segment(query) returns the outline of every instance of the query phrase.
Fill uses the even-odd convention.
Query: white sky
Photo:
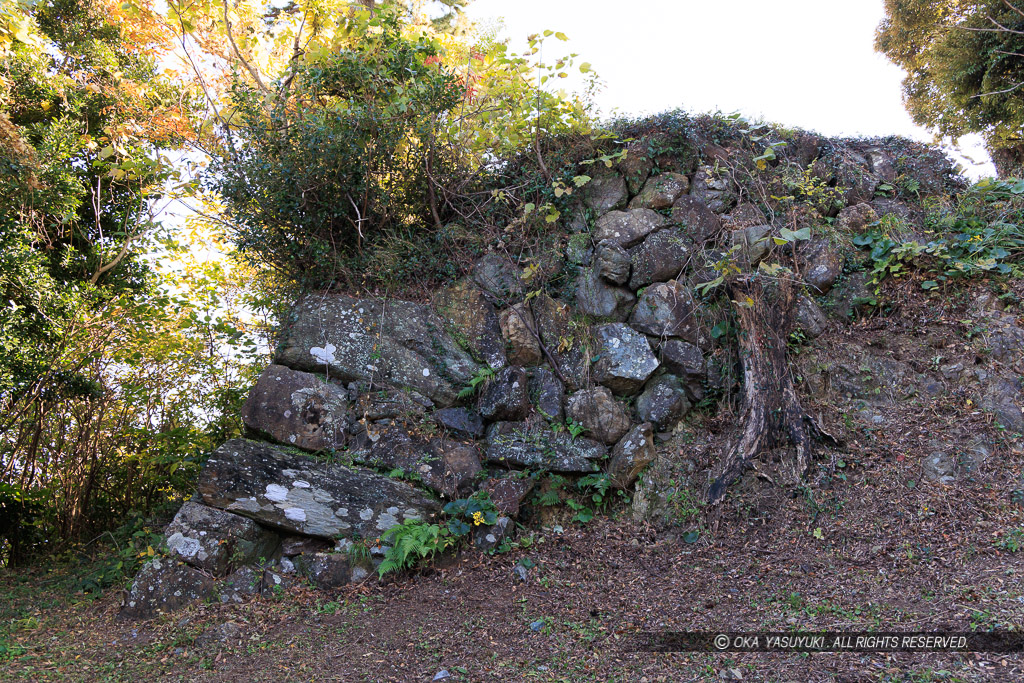
[[[903,72],[873,50],[874,32],[884,13],[882,0],[634,0],[630,2],[599,0],[474,0],[467,14],[482,24],[502,18],[513,51],[525,50],[526,35],[549,29],[569,34],[568,49],[590,63],[606,84],[597,101],[603,114],[650,114],[680,107],[694,113],[718,110],[762,118],[788,126],[798,126],[828,135],[901,135],[929,142],[932,138],[926,130],[914,125],[903,107],[900,88]],[[976,141],[963,149],[982,166],[961,158],[970,177],[995,174]]]

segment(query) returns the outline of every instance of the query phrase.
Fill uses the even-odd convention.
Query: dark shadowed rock
[[[628,197],[628,192],[625,180],[618,173],[595,177],[585,186],[584,195],[584,204],[599,214],[603,214],[609,211],[625,207]]]
[[[478,400],[477,412],[485,421],[515,421],[525,418],[529,410],[529,399],[526,373],[523,368],[516,366],[510,366],[500,371],[492,378],[486,382]]]
[[[678,277],[689,259],[692,245],[685,231],[680,228],[669,228],[656,232],[630,251],[632,270],[629,286],[634,291],[655,282],[663,282]]]
[[[367,386],[354,405],[357,418],[373,421],[399,418],[416,419],[432,406],[432,402],[415,392],[388,388],[381,388],[370,390]]]
[[[499,317],[499,322],[507,349],[508,360],[512,365],[527,366],[535,365],[541,362],[543,358],[538,339],[535,333],[537,329],[534,317],[527,303],[519,303],[502,311]]]
[[[680,195],[686,194],[690,186],[689,177],[676,173],[663,173],[647,180],[642,189],[630,202],[629,208],[669,209]]]
[[[263,371],[242,408],[242,418],[246,428],[263,437],[310,451],[335,450],[344,447],[347,438],[346,431],[354,418],[348,400],[347,392],[343,388],[319,375],[294,370],[274,363]]]
[[[771,227],[767,225],[756,225],[732,231],[731,236],[731,245],[738,246],[737,259],[741,264],[747,267],[754,267],[767,255],[771,245],[770,235]]]
[[[542,293],[531,301],[533,314],[542,341],[557,364],[568,390],[575,390],[586,385],[588,381],[590,355],[584,345],[584,340],[578,330],[573,329],[570,307]]]
[[[1020,382],[1016,379],[1005,379],[996,377],[987,387],[982,397],[981,406],[993,414],[995,421],[1011,433],[1020,434],[1024,433],[1024,416],[1021,411],[1021,389]]]
[[[651,285],[643,293],[630,318],[630,326],[643,333],[658,337],[679,337],[696,344],[701,343],[695,305],[688,287],[682,283],[673,281]]]
[[[299,566],[300,572],[316,586],[326,590],[339,588],[365,580],[371,576],[373,571],[372,565],[368,559],[356,560],[347,553],[317,553],[310,556],[305,556]]]
[[[723,217],[723,224],[728,230],[733,230],[754,225],[764,225],[768,222],[764,214],[758,207],[751,203],[747,202],[738,205],[727,215]]]
[[[671,339],[664,342],[660,348],[660,355],[661,363],[669,373],[679,377],[690,401],[700,401],[704,396],[704,385],[707,375],[707,364],[699,347],[685,341],[675,339]]]
[[[595,379],[618,395],[630,395],[637,392],[658,366],[658,362],[651,351],[650,344],[644,336],[622,322],[593,326],[593,331],[600,345],[599,358],[594,367]]]
[[[576,300],[577,307],[583,314],[588,315],[600,320],[621,321],[626,319],[636,301],[635,295],[628,289],[611,285],[599,276],[595,268],[581,273],[577,281]]]
[[[559,422],[564,419],[565,387],[555,374],[546,368],[538,367],[527,370],[530,401],[544,418],[550,421]]]
[[[586,436],[610,445],[618,441],[629,429],[632,423],[629,414],[606,387],[598,386],[591,389],[585,389],[577,392],[568,397],[566,413],[569,418],[586,429]]]
[[[595,252],[595,260],[594,264],[595,270],[601,278],[615,285],[622,285],[629,279],[631,265],[629,253],[619,244],[611,240],[604,240],[597,245]]]
[[[187,500],[181,507],[173,520],[165,530],[166,542],[172,556],[176,556],[188,563],[215,576],[225,576],[235,567],[272,555],[279,542],[278,536],[249,519]]]
[[[181,608],[195,601],[204,600],[214,597],[217,590],[215,580],[197,569],[177,560],[157,557],[145,564],[136,576],[119,615],[123,618],[138,619],[146,619]]]
[[[276,361],[294,369],[317,372],[327,372],[330,377],[346,381],[368,381],[398,388],[409,387],[421,393],[443,407],[455,402],[458,393],[476,373],[477,365],[472,359],[445,330],[445,325],[428,307],[398,300],[357,299],[334,294],[311,294],[302,298],[292,311]]]
[[[807,337],[813,339],[823,334],[827,327],[827,318],[825,314],[813,299],[802,295],[797,298],[795,319],[798,327],[803,330]]]
[[[476,412],[465,408],[447,408],[432,412],[432,416],[439,424],[457,435],[475,439],[483,437],[484,432],[483,421]]]
[[[495,524],[490,526],[482,524],[473,528],[473,545],[479,550],[486,552],[491,551],[497,548],[504,542],[511,539],[515,531],[515,524],[509,517],[501,516],[496,520]]]
[[[488,299],[499,306],[508,304],[522,293],[522,283],[519,271],[511,261],[497,254],[489,253],[484,256],[475,263],[471,273],[471,278],[483,291]]]
[[[607,470],[615,486],[625,489],[633,483],[646,466],[652,462],[656,456],[656,450],[654,445],[652,424],[648,423],[643,423],[630,430],[613,448]]]
[[[554,432],[545,425],[521,423],[496,423],[489,433],[490,444],[487,449],[486,458],[488,462],[511,467],[538,469],[562,472],[577,472],[582,473],[599,471],[595,462],[605,456],[607,451],[603,444],[584,438],[572,438],[567,432]]]
[[[617,166],[618,171],[623,175],[630,193],[635,195],[640,192],[653,167],[653,161],[649,154],[650,140],[645,138],[640,138],[627,143],[625,149],[625,156],[618,161]]]
[[[665,217],[650,209],[632,209],[628,211],[614,211],[607,213],[599,218],[596,223],[593,236],[595,243],[599,243],[604,240],[610,240],[625,248],[631,247],[639,242],[652,232],[669,224]]]
[[[875,300],[874,294],[867,284],[867,273],[857,272],[851,274],[831,290],[828,299],[831,303],[830,315],[842,320],[851,318],[867,310],[870,303]]]
[[[468,490],[481,468],[479,455],[475,445],[452,440],[411,434],[401,427],[388,427],[378,432],[369,454],[363,461],[381,470],[399,470],[418,479],[424,486],[445,497],[456,498],[459,493]]]
[[[674,202],[671,214],[672,221],[682,226],[692,241],[696,243],[702,242],[715,236],[721,231],[722,225],[720,218],[705,205],[699,198],[688,195],[682,195]]]
[[[492,502],[501,514],[514,518],[518,515],[522,502],[534,487],[536,481],[532,478],[510,475],[504,477],[488,479],[481,488],[488,493]]]
[[[823,239],[813,239],[806,243],[800,251],[803,261],[801,269],[801,276],[813,294],[827,294],[842,272],[843,263],[840,254]]]
[[[710,166],[700,166],[694,175],[690,190],[690,195],[704,203],[713,213],[720,214],[728,212],[736,203],[736,195],[732,190],[729,180]]]
[[[268,526],[288,532],[325,538],[361,536],[372,538],[405,519],[431,519],[439,510],[439,504],[408,484],[368,470],[318,462],[306,457],[284,452],[270,445],[235,438],[225,443],[212,454],[201,471],[198,486],[203,502],[253,519]]]
[[[434,295],[432,302],[434,309],[440,318],[449,324],[449,330],[465,343],[472,354],[482,362],[494,369],[504,368],[507,364],[499,321],[494,307],[481,290],[469,279],[463,279],[450,288],[442,289]]]
[[[649,382],[637,399],[636,407],[639,418],[654,425],[655,429],[662,430],[668,429],[691,408],[682,383],[678,377],[671,375],[662,375]]]
[[[317,538],[302,536],[289,536],[282,539],[281,544],[281,555],[285,557],[293,557],[305,554],[312,554],[324,551],[334,546],[331,542],[321,538]]]

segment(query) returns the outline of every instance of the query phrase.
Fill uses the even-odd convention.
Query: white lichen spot
[[[283,414],[285,418],[290,418],[292,414],[292,411],[290,410],[285,410]]]
[[[399,508],[397,507],[392,506],[392,507],[387,508],[387,513],[393,515],[397,515],[399,512]]]
[[[426,368],[424,368],[422,372],[423,376],[425,377],[429,377],[430,375],[430,370]]]
[[[382,512],[378,517],[376,525],[376,528],[381,531],[385,531],[400,523],[394,515],[387,512]]]
[[[349,512],[347,508],[340,508],[335,511],[335,515],[339,517],[347,517]]]
[[[368,576],[368,572],[361,567],[356,567],[352,569],[351,578],[352,581],[355,582],[361,581]]]
[[[301,480],[297,480],[293,482],[293,486],[299,488],[309,488],[312,486],[307,481]]]
[[[289,442],[293,444],[296,442],[297,438],[298,437],[294,434],[291,434],[289,438]]]
[[[360,520],[367,521],[373,518],[373,510],[370,508],[366,508],[359,512]]]
[[[323,347],[313,347],[310,349],[310,353],[319,363],[328,364],[336,362],[336,358],[334,354],[338,347],[328,343]]]
[[[282,502],[287,499],[288,491],[286,487],[276,484],[271,483],[266,486],[265,497],[269,500],[276,503]]]
[[[292,507],[284,510],[284,515],[286,519],[299,522],[303,522],[307,520],[306,512],[303,508],[297,507]]]
[[[192,558],[199,554],[201,547],[200,541],[193,538],[185,537],[181,532],[176,532],[167,538],[166,542],[169,549],[174,553],[176,553],[186,558]]]
[[[495,535],[491,533],[488,533],[485,538],[486,538],[486,541],[493,544],[497,542],[497,539]]]
[[[511,389],[514,390],[518,389],[519,387],[520,386],[518,381],[514,381],[512,385]]]

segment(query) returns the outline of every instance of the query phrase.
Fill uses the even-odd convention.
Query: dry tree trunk
[[[743,376],[743,430],[738,442],[722,459],[721,473],[708,490],[708,502],[714,505],[721,501],[729,484],[742,475],[752,459],[767,450],[793,445],[794,453],[790,467],[794,481],[798,482],[809,469],[812,456],[812,436],[835,443],[802,408],[794,387],[788,363],[786,342],[795,317],[796,283],[788,278],[772,280],[756,274],[739,278],[729,286],[739,329],[738,340]]]

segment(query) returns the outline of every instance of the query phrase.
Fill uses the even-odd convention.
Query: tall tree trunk
[[[809,469],[813,451],[812,436],[835,441],[824,434],[802,408],[794,387],[787,358],[787,338],[792,328],[796,297],[796,283],[790,278],[771,280],[762,275],[754,274],[741,277],[728,286],[738,325],[738,340],[743,376],[743,430],[738,441],[723,458],[720,465],[721,473],[708,489],[708,502],[715,505],[721,501],[729,484],[742,475],[753,459],[765,451],[786,446],[793,446],[793,454],[788,464],[793,480],[797,483]]]

